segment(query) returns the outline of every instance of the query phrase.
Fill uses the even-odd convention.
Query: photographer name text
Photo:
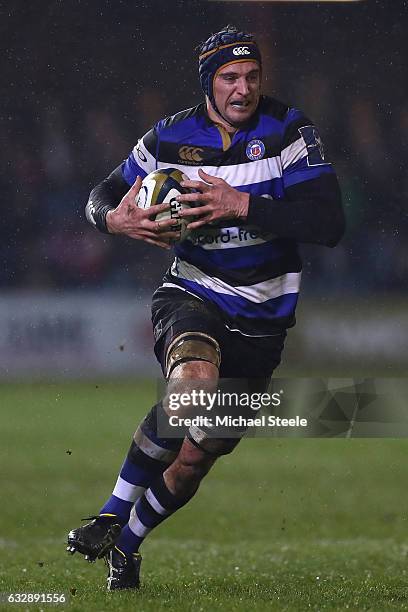
[[[244,427],[248,428],[253,427],[307,427],[308,423],[307,419],[298,416],[291,418],[284,418],[272,415],[262,415],[258,417],[248,418],[241,415],[233,417],[231,415],[211,417],[203,415],[199,415],[194,417],[183,417],[176,415],[169,416],[169,424],[173,427]]]

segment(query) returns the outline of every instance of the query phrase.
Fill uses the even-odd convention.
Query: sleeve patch
[[[318,131],[316,127],[312,125],[301,127],[298,130],[305,144],[307,151],[307,163],[310,167],[329,164],[329,162],[325,161],[324,147]]]

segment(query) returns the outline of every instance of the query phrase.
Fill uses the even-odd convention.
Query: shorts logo
[[[241,46],[243,47],[235,47],[233,50],[233,54],[237,56],[242,55],[248,55],[250,54],[250,50],[245,46]]]
[[[182,146],[179,150],[178,154],[181,160],[184,161],[196,162],[199,163],[203,161],[203,156],[202,158],[201,153],[203,153],[203,149],[197,147],[187,146]]]
[[[261,140],[257,139],[252,139],[247,145],[246,150],[246,154],[248,158],[252,161],[254,161],[262,159],[265,153],[265,145]]]

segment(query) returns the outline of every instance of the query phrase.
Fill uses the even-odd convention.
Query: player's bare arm
[[[180,212],[180,216],[187,218],[189,217],[200,218],[188,224],[188,229],[195,229],[208,223],[213,221],[225,219],[234,219],[245,220],[248,214],[249,198],[249,194],[241,192],[232,187],[224,180],[206,173],[201,169],[198,170],[199,174],[203,181],[185,180],[180,184],[184,187],[191,188],[197,190],[197,193],[187,194],[183,194],[177,197],[178,202],[188,201],[200,204],[200,208],[185,209]]]
[[[131,238],[142,240],[149,243],[166,249],[170,249],[169,240],[174,240],[178,238],[179,234],[173,231],[166,231],[175,222],[170,219],[166,220],[156,221],[152,220],[156,215],[169,209],[169,204],[160,204],[153,206],[148,210],[143,210],[136,205],[135,199],[140,189],[142,181],[138,176],[135,182],[116,208],[108,212],[106,216],[106,225],[109,233],[126,235]]]

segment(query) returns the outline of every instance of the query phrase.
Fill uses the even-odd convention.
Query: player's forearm
[[[92,190],[85,208],[86,217],[88,221],[103,233],[110,233],[107,224],[106,219],[108,212],[116,208],[119,203],[130,187],[123,178],[122,173],[121,166],[119,166],[105,179]]]
[[[258,227],[265,231],[269,231],[280,237],[290,238],[300,242],[320,244],[331,247],[336,246],[345,232],[345,221],[341,201],[341,194],[337,181],[333,175],[326,175],[325,180],[308,181],[309,185],[303,183],[298,186],[294,186],[287,190],[291,199],[272,200],[256,196],[250,196],[247,223]]]

